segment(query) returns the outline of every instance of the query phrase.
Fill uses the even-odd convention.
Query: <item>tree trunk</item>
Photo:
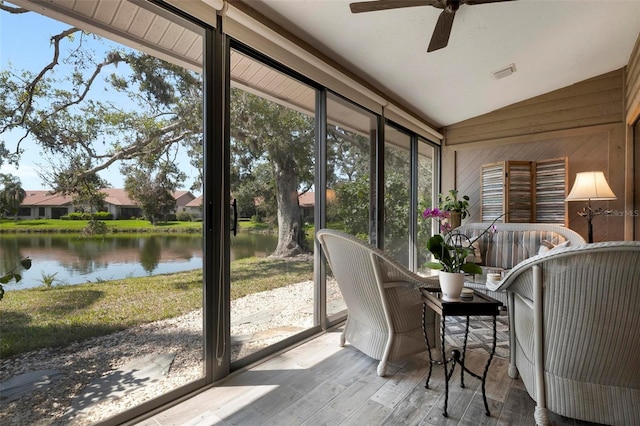
[[[292,257],[306,252],[303,247],[304,243],[304,232],[302,227],[298,197],[298,181],[295,161],[290,157],[282,160],[283,164],[274,161],[274,166],[277,204],[278,212],[277,216],[278,222],[278,243],[276,249],[271,255],[273,257]]]

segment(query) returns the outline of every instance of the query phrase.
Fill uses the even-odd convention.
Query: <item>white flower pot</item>
[[[439,281],[442,293],[442,300],[450,302],[456,301],[460,301],[460,297],[464,284],[464,273],[454,273],[442,271],[439,271]]]

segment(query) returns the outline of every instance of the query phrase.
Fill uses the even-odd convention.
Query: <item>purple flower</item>
[[[423,213],[423,218],[427,219],[432,218],[439,220],[445,219],[449,217],[449,212],[447,211],[441,211],[440,209],[436,208],[427,208]]]

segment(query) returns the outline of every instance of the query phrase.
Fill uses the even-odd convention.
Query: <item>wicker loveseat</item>
[[[418,287],[438,286],[437,282],[416,275],[395,261],[382,251],[348,234],[336,230],[323,229],[316,232],[316,236],[321,245],[330,267],[339,287],[348,310],[347,321],[341,336],[341,345],[345,345],[345,340],[365,354],[376,360],[380,360],[377,370],[378,376],[385,376],[387,368],[387,362],[404,358],[427,350],[423,329],[427,330],[429,341],[435,341],[435,314],[431,309],[426,310],[425,327],[423,327],[423,305]]]
[[[519,372],[530,396],[536,401],[535,418],[537,424],[548,424],[547,410],[568,417],[601,424],[622,425],[640,425],[640,309],[640,242],[607,242],[564,248],[536,256],[517,264],[499,285],[487,284],[492,291],[506,291],[509,299],[510,345],[510,376],[516,378]]]
[[[580,235],[571,229],[555,225],[532,223],[495,223],[496,232],[489,232],[480,237],[475,245],[476,251],[476,263],[485,267],[508,270],[524,260],[536,255],[543,249],[551,249],[555,246],[578,246],[587,243]],[[454,232],[463,234],[471,240],[474,240],[486,230],[489,225],[488,223],[469,223],[456,228]],[[471,279],[464,285],[473,288],[507,304],[506,293],[488,291],[484,282],[475,282]]]

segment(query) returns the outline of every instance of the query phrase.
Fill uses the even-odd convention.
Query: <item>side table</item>
[[[481,381],[483,400],[487,417],[490,413],[485,392],[486,377],[493,357],[495,353],[497,335],[496,326],[496,318],[503,303],[481,293],[474,291],[472,298],[462,299],[458,302],[452,302],[442,301],[439,289],[427,288],[421,288],[423,304],[423,329],[430,360],[429,371],[426,381],[425,387],[428,388],[434,361],[431,354],[431,348],[424,322],[427,307],[433,309],[441,318],[441,325],[442,339],[441,343],[442,355],[442,363],[444,367],[445,379],[445,400],[443,416],[448,417],[447,409],[448,405],[448,382],[454,372],[456,364],[461,364],[461,387],[464,388],[464,371]],[[493,342],[490,354],[482,376],[470,371],[465,365],[466,347],[469,328],[469,316],[493,316]],[[452,350],[451,357],[447,360],[445,346],[446,316],[466,316],[466,324],[462,354],[456,349]],[[447,367],[451,362],[451,370]]]

